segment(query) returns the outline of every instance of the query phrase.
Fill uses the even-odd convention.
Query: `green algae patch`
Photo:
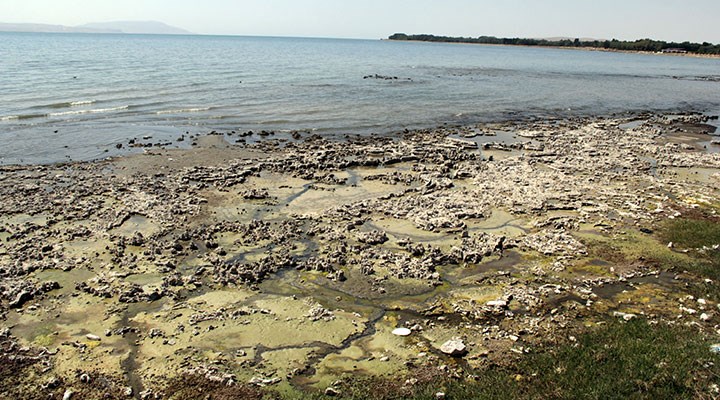
[[[225,288],[210,291],[201,295],[196,296],[188,300],[187,303],[192,306],[198,306],[202,305],[211,308],[227,307],[231,305],[243,302],[254,295],[253,291],[243,288]]]
[[[662,269],[677,269],[681,271],[691,266],[694,262],[693,258],[686,254],[675,251],[649,234],[633,230],[627,230],[609,237],[604,237],[593,235],[589,241],[590,253],[603,260],[617,264],[643,260],[657,263]]]
[[[503,286],[497,285],[491,286],[470,287],[455,289],[450,291],[447,298],[442,301],[447,304],[446,308],[458,306],[462,303],[466,303],[471,308],[484,306],[487,302],[499,299],[503,296]]]
[[[389,237],[391,241],[396,242],[402,239],[411,239],[414,243],[429,244],[439,247],[444,250],[448,250],[453,246],[458,244],[460,240],[459,235],[451,235],[441,232],[432,232],[418,228],[411,220],[388,217],[376,217],[372,222],[365,225],[369,230],[376,229],[384,231]]]
[[[492,209],[488,218],[481,220],[472,220],[467,222],[468,230],[471,233],[483,232],[498,235],[503,235],[512,238],[518,237],[526,233],[530,230],[530,226],[527,220],[518,217],[502,209]]]
[[[145,237],[149,237],[159,232],[161,227],[151,219],[143,215],[133,214],[118,227],[110,231],[109,233],[127,237],[131,237],[140,232]]]
[[[311,381],[314,386],[321,388],[329,384],[340,376],[359,373],[378,375],[390,375],[405,369],[405,361],[416,357],[419,352],[423,351],[422,347],[418,347],[418,341],[423,339],[417,332],[409,337],[396,336],[391,333],[401,322],[398,315],[393,313],[388,313],[375,324],[375,331],[372,335],[359,339],[347,348],[339,352],[329,354],[318,365],[316,374]]]
[[[566,270],[569,278],[578,278],[582,279],[587,278],[608,277],[612,277],[616,275],[612,272],[613,263],[598,259],[590,259],[586,260],[580,260],[567,267]]]

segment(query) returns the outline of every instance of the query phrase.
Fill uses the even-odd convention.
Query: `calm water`
[[[182,132],[206,133],[212,130],[312,130],[321,135],[387,133],[407,127],[429,127],[447,123],[459,124],[546,114],[598,115],[631,110],[720,110],[720,60],[514,47],[348,40],[247,37],[52,34],[0,33],[0,163],[28,163],[99,158],[117,152],[114,145],[150,135],[155,141],[176,139]],[[392,80],[362,78],[374,74],[399,78]]]

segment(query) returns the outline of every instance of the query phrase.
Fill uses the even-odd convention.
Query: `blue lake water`
[[[157,140],[175,140],[182,132],[205,133],[212,131],[307,130],[323,135],[390,133],[404,128],[433,127],[444,123],[463,124],[544,115],[600,115],[629,111],[697,110],[715,112],[720,109],[720,59],[711,59],[518,47],[356,40],[250,37],[133,35],[0,33],[0,163],[36,163],[96,159],[117,152],[114,145],[147,135]],[[399,79],[363,78],[377,74]]]

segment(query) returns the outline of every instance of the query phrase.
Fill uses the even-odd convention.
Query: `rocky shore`
[[[687,250],[659,240],[654,232],[662,223],[699,209],[720,206],[720,149],[708,117],[700,114],[666,115],[645,114],[624,118],[581,118],[406,131],[394,137],[351,137],[335,142],[302,131],[284,136],[264,132],[262,141],[238,140],[259,134],[218,134],[192,138],[192,149],[170,150],[154,147],[139,155],[88,163],[0,167],[0,354],[5,382],[36,398],[165,398],[169,381],[194,377],[224,384],[269,387],[280,392],[311,389],[338,396],[338,382],[347,374],[394,375],[422,366],[467,379],[491,364],[511,362],[545,343],[572,339],[574,334],[611,318],[629,320],[640,316],[654,322],[690,325],[705,333],[718,334],[718,303],[691,295],[689,288],[701,278],[659,263],[659,259],[687,257]]]

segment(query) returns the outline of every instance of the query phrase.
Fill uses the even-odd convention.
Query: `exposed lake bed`
[[[227,385],[248,385],[280,391],[339,391],[337,381],[354,374],[400,376],[421,366],[467,379],[493,365],[508,363],[543,346],[605,323],[608,318],[688,325],[704,335],[717,336],[717,299],[696,296],[702,276],[673,267],[689,260],[694,250],[666,242],[658,232],[665,222],[703,211],[713,220],[720,205],[720,152],[707,151],[715,133],[708,116],[692,113],[680,115],[643,114],[625,118],[569,118],[410,130],[396,136],[361,136],[332,140],[304,132],[236,142],[237,132],[186,138],[193,143],[186,149],[153,148],[141,154],[93,162],[0,167],[0,237],[2,349],[26,375],[17,382],[23,391],[49,396],[90,391],[117,397],[160,398],[175,379],[193,376]]]

